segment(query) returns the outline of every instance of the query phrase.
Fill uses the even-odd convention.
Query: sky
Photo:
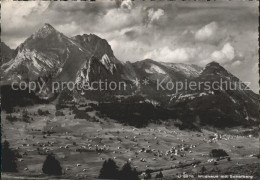
[[[218,62],[225,68],[245,82],[251,82],[250,86],[256,93],[259,89],[258,82],[259,77],[258,72],[258,18],[259,14],[257,1],[229,1],[225,0],[215,1],[188,1],[133,1],[129,0],[119,1],[98,0],[94,2],[74,2],[70,1],[66,2],[28,1],[14,1],[2,0],[1,26],[2,30],[1,39],[4,42],[11,48],[15,48],[34,32],[46,23],[50,24],[57,30],[70,37],[80,34],[95,34],[107,40],[111,46],[116,57],[120,60],[132,62],[150,58],[157,61],[179,63],[195,64],[203,66],[212,61]]]

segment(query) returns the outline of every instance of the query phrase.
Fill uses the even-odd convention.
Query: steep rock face
[[[30,80],[34,80],[41,76],[50,76],[54,79],[61,81],[74,81],[78,71],[85,63],[86,59],[89,59],[93,55],[101,59],[104,54],[108,55],[103,57],[103,63],[106,64],[108,59],[120,63],[114,56],[110,46],[107,41],[94,35],[86,35],[69,38],[59,32],[50,25],[46,24],[27,39],[16,49],[17,55],[13,58],[11,62],[5,64],[1,67],[3,74],[5,80],[23,79]]]
[[[110,72],[111,72],[112,75],[116,69],[116,64],[109,58],[107,54],[104,54],[101,59],[100,61],[105,68]]]
[[[1,55],[0,53],[1,59],[1,64],[5,63],[9,61],[14,57],[16,52],[14,51],[16,50],[14,50],[9,47],[3,42],[1,42]]]
[[[88,60],[87,60],[85,65],[79,70],[77,74],[76,83],[89,83],[94,81],[105,80],[111,79],[115,74],[117,69],[117,65],[111,61],[107,55],[108,54],[104,54],[102,58],[100,59],[94,56],[93,56]]]
[[[69,40],[66,36],[59,32],[50,25],[49,24],[45,24],[45,25],[33,34],[28,38],[19,46],[17,47],[18,51],[22,51],[24,49],[35,50],[43,52],[54,56],[55,54],[58,55],[63,54],[65,49],[66,49],[69,42]]]
[[[90,35],[84,34],[82,35],[78,35],[71,38],[73,40],[79,44],[85,49],[90,52],[90,53],[95,55],[96,57],[100,58],[105,54],[109,57],[114,57],[113,51],[112,51],[111,47],[106,40],[102,39],[99,37],[93,34],[88,34]]]
[[[36,79],[38,76],[46,74],[50,74],[54,75],[57,71],[60,66],[61,68],[62,62],[58,61],[54,58],[43,53],[33,49],[33,50],[22,48],[18,53],[16,57],[2,66],[3,67],[5,76],[9,76],[10,75],[14,76],[16,75],[20,78],[24,80],[26,79],[31,80]]]
[[[53,77],[57,76],[61,71],[61,69],[64,64],[70,57],[71,49],[76,49],[67,37],[57,31],[49,24],[45,24],[44,26],[32,35],[27,39],[16,49],[17,53],[16,57],[12,59],[9,63],[3,65],[2,69],[4,73],[4,77],[8,77],[16,75],[21,79],[35,80],[40,76],[50,75]],[[79,53],[79,50],[76,51]]]

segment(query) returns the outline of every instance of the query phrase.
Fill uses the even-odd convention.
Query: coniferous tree
[[[11,150],[9,146],[10,146],[9,142],[8,141],[4,141],[4,143],[2,145],[2,171],[5,172],[17,172],[18,170],[17,171],[17,166],[16,161],[17,159],[13,150]]]
[[[115,162],[116,161],[111,160],[113,159],[110,159],[106,160],[103,164],[103,166],[100,171],[99,178],[102,179],[117,179],[118,177],[118,167]]]
[[[130,162],[127,162],[122,168],[119,173],[119,179],[124,180],[139,180],[138,173],[135,168],[134,170],[131,166]]]
[[[42,169],[43,173],[50,175],[61,175],[62,173],[62,168],[59,161],[55,159],[55,157],[51,155],[48,155],[43,165]]]

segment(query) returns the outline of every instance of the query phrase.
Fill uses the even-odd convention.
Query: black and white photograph
[[[119,180],[149,180],[202,179],[260,179],[260,166],[259,69],[259,1],[253,0],[112,0],[25,1],[1,0],[1,57],[0,66],[1,78],[0,82],[1,100],[1,180],[20,179],[43,180],[56,179],[75,180],[79,179],[94,180],[102,179]]]

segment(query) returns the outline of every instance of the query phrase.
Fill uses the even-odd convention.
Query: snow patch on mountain
[[[185,76],[190,77],[198,77],[200,73],[201,70],[200,67],[196,66],[195,68],[195,65],[191,65],[180,63],[162,63],[165,65],[175,71],[183,73]]]
[[[145,70],[146,73],[151,74],[157,73],[162,74],[166,74],[166,73],[163,69],[156,65],[152,64],[151,65],[149,69],[147,67]]]

